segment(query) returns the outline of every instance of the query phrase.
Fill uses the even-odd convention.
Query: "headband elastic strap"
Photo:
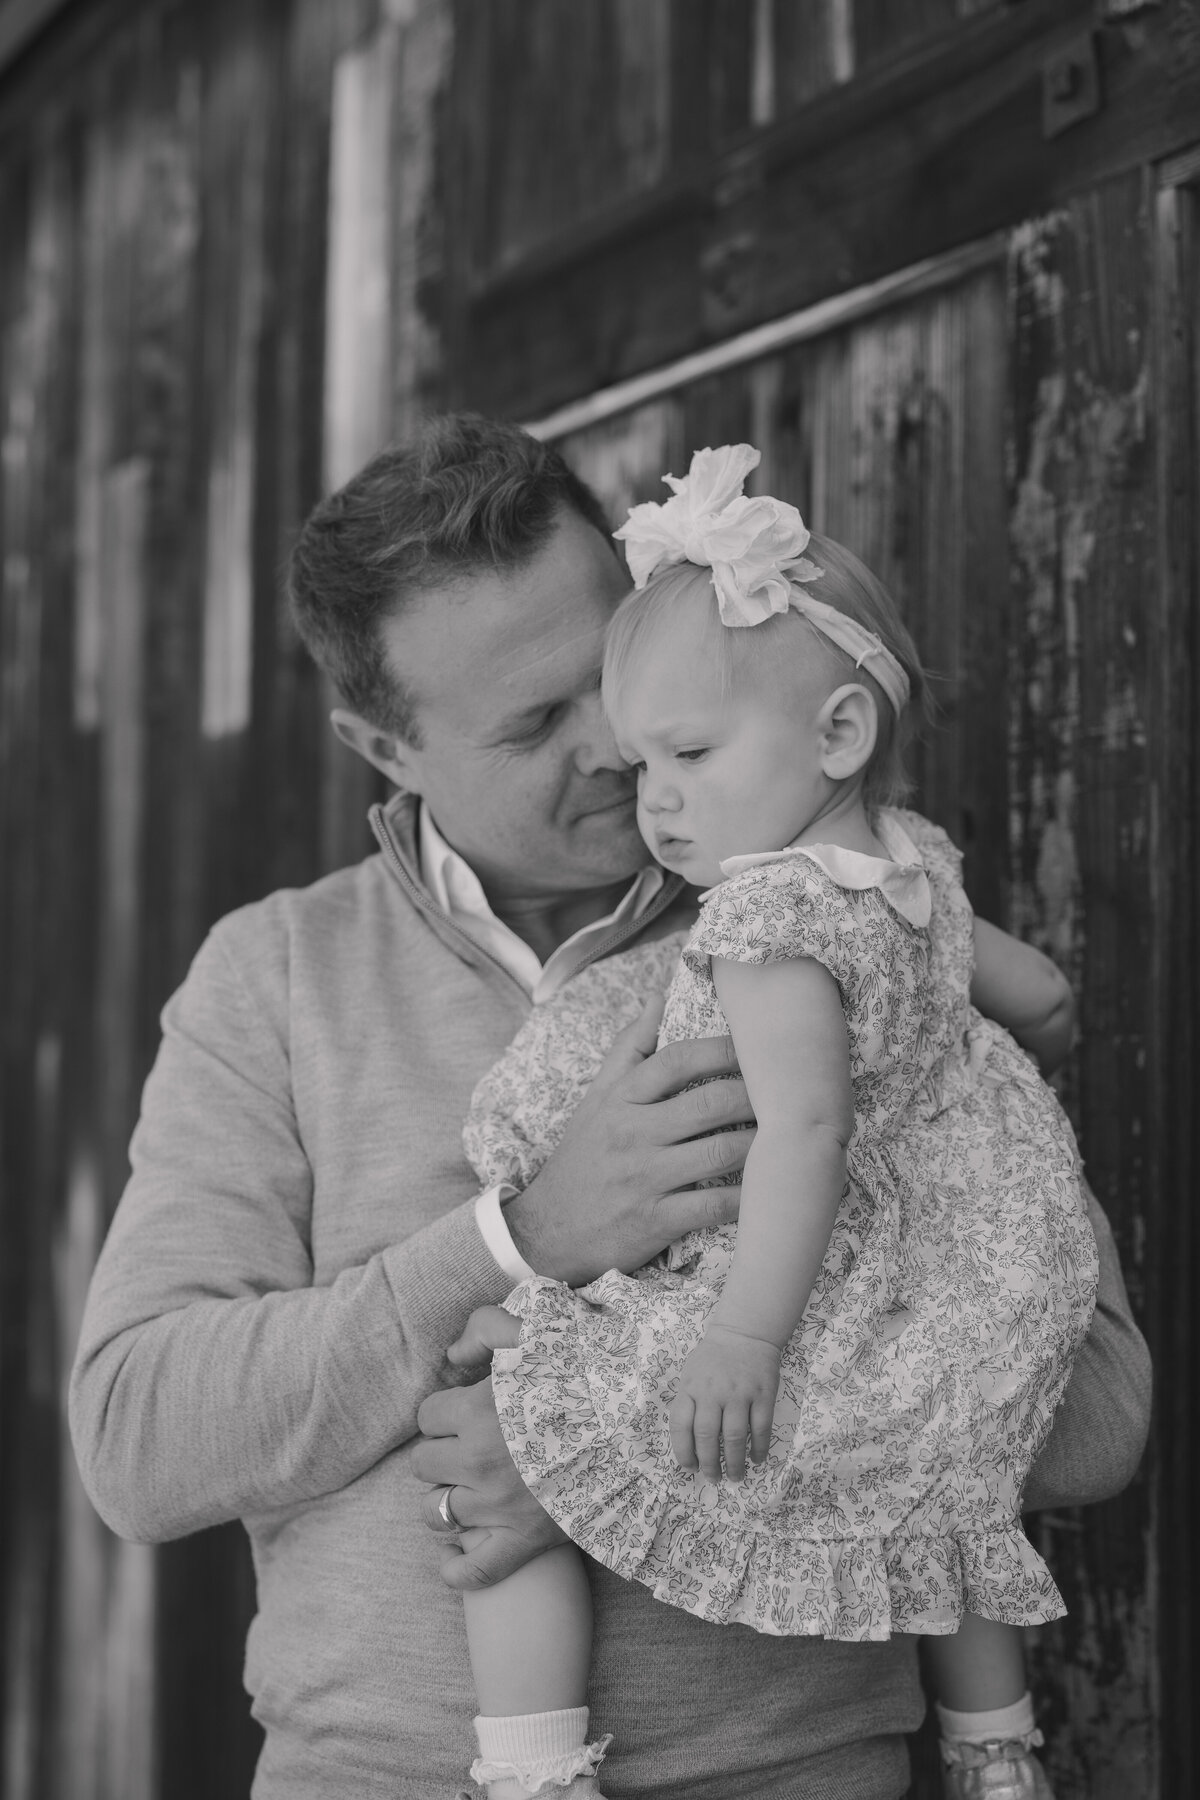
[[[899,717],[910,696],[910,682],[902,664],[875,633],[869,631],[852,618],[792,585],[789,606],[810,620],[813,625],[853,659],[856,669],[868,664],[868,672],[877,681]]]

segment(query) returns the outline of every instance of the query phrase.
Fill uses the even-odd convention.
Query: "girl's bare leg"
[[[945,1796],[950,1800],[1054,1800],[1044,1770],[1031,1751],[1043,1741],[1035,1726],[1031,1697],[1027,1690],[1021,1630],[966,1613],[957,1635],[925,1639],[928,1666],[937,1692]]]
[[[463,1595],[469,1648],[480,1708],[475,1724],[482,1756],[472,1769],[473,1778],[486,1784],[489,1800],[519,1800],[542,1791],[544,1782],[556,1796],[600,1796],[594,1773],[605,1745],[589,1746],[586,1694],[590,1663],[592,1612],[590,1592],[580,1553],[568,1544],[539,1555],[500,1584]]]
[[[480,1713],[492,1717],[538,1713],[585,1706],[590,1663],[592,1619],[591,1596],[580,1553],[569,1544],[542,1553],[499,1584],[463,1594],[468,1641]]]
[[[942,1706],[961,1712],[985,1712],[1017,1703],[1027,1691],[1023,1639],[1019,1629],[966,1613],[957,1634],[925,1639],[925,1653],[938,1699]]]

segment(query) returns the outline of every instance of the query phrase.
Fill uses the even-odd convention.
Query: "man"
[[[499,1439],[486,1385],[452,1392],[444,1353],[476,1306],[500,1300],[529,1269],[579,1283],[610,1267],[635,1268],[689,1226],[726,1216],[737,1189],[694,1189],[707,1174],[741,1166],[747,1103],[723,1040],[653,1051],[652,1015],[619,1042],[557,1153],[523,1195],[477,1194],[459,1139],[469,1095],[530,1008],[575,969],[640,931],[669,931],[688,919],[689,895],[647,863],[634,823],[633,788],[604,724],[597,687],[604,625],[628,584],[596,502],[556,455],[513,428],[462,417],[432,423],[412,449],[385,453],[312,515],[296,548],[292,585],[300,628],[348,701],[334,728],[399,790],[375,821],[380,853],[301,892],[279,893],[220,922],[164,1014],[164,1037],[131,1151],[133,1174],[93,1280],[70,1401],[83,1477],[100,1511],[118,1532],[155,1541],[240,1516],[252,1537],[260,1600],[247,1651],[246,1680],[267,1735],[253,1793],[260,1800],[377,1794],[407,1800],[452,1793],[470,1760],[473,1701],[459,1608],[422,1523],[492,1526],[481,1560],[450,1563],[459,1585],[505,1572],[514,1543],[553,1541],[553,1528],[519,1486]],[[667,1800],[896,1799],[907,1782],[903,1737],[923,1712],[911,1641],[852,1647],[713,1629],[596,1570],[595,1706],[622,1734],[606,1790]],[[1127,1480],[1145,1433],[1145,1364],[1101,1218],[1104,1304],[1078,1371],[1046,1501],[1096,1498]]]

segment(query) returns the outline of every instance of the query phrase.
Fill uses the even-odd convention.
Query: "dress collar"
[[[880,858],[832,844],[789,845],[780,851],[733,856],[720,863],[723,878],[728,879],[754,867],[791,862],[803,857],[817,864],[841,887],[856,890],[878,889],[894,910],[916,928],[928,927],[932,909],[930,888],[920,853],[894,815],[886,812],[880,815],[875,833],[890,853],[889,858]]]

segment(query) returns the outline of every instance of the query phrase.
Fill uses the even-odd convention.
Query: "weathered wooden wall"
[[[306,507],[427,406],[446,401],[536,420],[591,394],[601,402],[545,425],[619,511],[703,443],[746,437],[765,449],[761,482],[858,547],[894,585],[941,685],[943,723],[920,758],[922,801],[964,843],[976,905],[1053,950],[1078,984],[1084,1030],[1063,1087],[1161,1365],[1160,1425],[1146,1473],[1121,1501],[1039,1525],[1072,1611],[1034,1647],[1062,1800],[1122,1800],[1195,1791],[1189,1435],[1195,1402],[1196,960],[1197,184],[1200,179],[1200,33],[1187,0],[1133,10],[1109,0],[395,0],[77,0],[0,80],[0,982],[2,986],[0,1496],[5,1611],[0,1795],[75,1800],[244,1794],[256,1746],[239,1680],[253,1582],[234,1529],[154,1552],[112,1541],[78,1490],[65,1438],[61,1393],[91,1262],[124,1178],[126,1142],[162,1005],[211,919],[234,904],[360,854],[366,778],[326,734],[323,691],[289,633],[278,572]],[[1059,137],[1041,131],[1044,67],[1088,31],[1100,63],[1102,108]],[[710,369],[671,365],[794,314],[790,336]]]
[[[128,1134],[157,1037],[157,1014],[214,918],[238,903],[366,852],[364,768],[333,744],[314,671],[292,636],[278,576],[296,525],[319,495],[401,427],[431,352],[412,349],[417,180],[407,142],[430,144],[428,108],[448,39],[440,9],[412,4],[381,20],[374,2],[173,1],[75,7],[0,88],[0,554],[3,558],[0,973],[4,1084],[2,1133],[4,1700],[0,1789],[8,1800],[121,1800],[245,1793],[257,1747],[240,1680],[253,1583],[239,1527],[155,1551],[116,1543],[91,1512],[73,1472],[61,1394],[91,1265],[125,1178]],[[354,157],[375,162],[392,189],[355,181]],[[325,384],[327,321],[338,339],[337,383]],[[364,331],[361,310],[372,300],[386,330]],[[345,199],[330,212],[331,162]],[[347,418],[346,395],[372,401]]]

